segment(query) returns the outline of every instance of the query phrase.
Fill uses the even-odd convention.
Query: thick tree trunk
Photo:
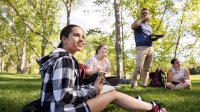
[[[124,50],[125,52],[124,45],[125,45],[124,40],[125,36],[124,38],[124,27],[123,20],[124,22],[123,11],[123,6],[121,6],[120,17],[121,21],[120,19],[121,23],[121,30],[122,44],[122,72],[121,72],[123,76],[123,78],[126,78],[126,74],[125,67],[123,67],[125,64],[125,54]],[[121,2],[121,1],[120,0],[120,2]]]
[[[116,74],[118,78],[120,78],[122,66],[122,62],[121,47],[121,39],[120,35],[121,37],[120,32],[120,13],[119,8],[120,4],[119,6],[119,1],[115,0],[114,0],[114,4],[115,18],[115,23],[116,37],[116,41],[115,45],[116,55],[117,66],[117,70]]]
[[[3,72],[4,70],[4,64],[3,53],[1,51],[0,58],[0,71]]]
[[[26,69],[25,70],[26,58],[26,53],[27,43],[26,45],[27,41],[27,39],[25,36],[25,39],[23,41],[22,52],[22,56],[21,60],[20,64],[21,62],[20,69],[20,73],[25,73]]]
[[[16,46],[16,50],[18,55],[18,60],[17,69],[17,73],[23,73],[21,74],[25,73],[26,69],[25,71],[26,57],[26,36],[24,40],[23,39],[22,48],[22,54],[19,53],[19,49],[17,48],[20,46]]]
[[[45,38],[44,36],[42,41],[41,48],[41,56],[42,58],[45,54],[46,45],[47,43]]]

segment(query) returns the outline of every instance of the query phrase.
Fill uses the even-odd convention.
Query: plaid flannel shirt
[[[57,48],[49,55],[37,60],[38,64],[40,64],[40,73],[43,80],[42,86],[41,89],[41,104],[43,108],[43,110],[49,112],[49,111],[54,112],[86,112],[90,111],[89,107],[88,106],[85,102],[89,99],[96,96],[96,91],[93,85],[82,85],[81,82],[80,74],[78,64],[71,54],[67,53],[64,49],[58,48]]]

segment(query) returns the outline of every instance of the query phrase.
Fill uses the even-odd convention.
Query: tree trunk
[[[121,24],[121,30],[122,44],[122,63],[123,61],[122,65],[122,72],[121,72],[123,76],[123,78],[127,79],[126,78],[126,74],[125,67],[123,67],[124,64],[125,66],[125,54],[124,50],[125,52],[124,45],[125,45],[124,40],[125,36],[124,38],[124,26],[123,21],[124,23],[123,10],[123,6],[121,6],[121,11],[120,12],[121,16],[120,14]],[[120,0],[120,2],[121,2],[121,1]]]
[[[47,43],[45,38],[44,36],[42,41],[41,48],[41,56],[42,58],[45,54],[46,45]]]
[[[19,48],[18,44],[18,40],[16,39],[16,35],[14,38],[15,47],[17,55],[17,66],[16,70],[17,68],[17,73],[20,73],[20,68],[21,62],[20,64],[21,60],[20,53],[19,54],[19,49],[17,48]]]
[[[34,57],[34,55],[31,55],[30,58],[30,62],[29,63],[31,64],[27,64],[26,69],[27,71],[28,69],[28,73],[31,74],[32,72],[32,66],[35,60]]]
[[[18,61],[17,66],[17,73],[21,73],[21,74],[25,73],[26,69],[25,71],[26,57],[26,36],[23,40],[22,45],[22,54],[19,53],[19,48],[18,50],[19,46],[17,46],[17,41],[15,40],[16,51],[17,53],[18,58],[17,63]]]
[[[3,43],[1,42],[0,41],[0,46],[3,51],[6,55],[11,64],[16,68],[17,68],[16,64],[14,62],[11,58],[8,53],[4,47]]]
[[[181,35],[182,28],[183,22],[185,11],[185,7],[184,7],[182,16],[181,21],[179,26],[180,26],[178,30],[178,37],[175,48],[174,57],[175,58],[177,58],[177,54],[179,43],[180,43]]]
[[[120,15],[119,6],[120,6],[118,1],[116,0],[114,0],[114,4],[115,18],[115,23],[116,37],[116,41],[115,45],[116,55],[117,66],[117,70],[116,74],[119,79],[121,74],[121,72],[120,74],[122,67],[122,63],[121,48],[121,39],[120,35],[121,37],[120,32]]]
[[[23,41],[22,52],[21,62],[19,63],[21,63],[20,68],[20,73],[25,73],[26,69],[25,70],[26,58],[26,53],[27,41],[26,34],[25,37]]]
[[[42,58],[45,54],[45,51],[47,42],[45,36],[45,23],[44,19],[43,15],[44,17],[43,10],[43,0],[41,0],[40,3],[40,11],[42,18],[42,38],[41,51],[41,56]]]
[[[4,70],[4,66],[3,53],[1,51],[0,56],[0,71],[3,72]]]
[[[72,4],[72,0],[65,0],[67,1],[63,0],[63,2],[65,5],[67,13],[67,25],[71,24],[70,23],[70,19],[71,11]]]

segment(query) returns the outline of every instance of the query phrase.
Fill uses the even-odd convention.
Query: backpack
[[[164,87],[164,83],[166,80],[166,76],[164,72],[160,69],[156,69],[156,71],[155,72],[151,72],[149,75],[150,79],[150,84],[149,82],[150,87]]]
[[[79,70],[82,82],[84,80],[86,72],[85,74],[86,70],[86,68],[84,64],[79,63],[78,66],[79,64]]]
[[[21,112],[42,112],[43,111],[41,105],[41,99],[38,99],[33,101],[21,108]]]

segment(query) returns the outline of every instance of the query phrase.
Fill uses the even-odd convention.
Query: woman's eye
[[[82,36],[80,34],[76,33],[74,33],[74,36],[77,37],[81,37],[84,39],[85,38],[83,34]]]
[[[78,36],[80,35],[75,33],[74,36]]]

